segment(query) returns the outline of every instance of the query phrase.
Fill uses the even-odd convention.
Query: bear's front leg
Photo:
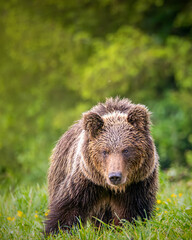
[[[154,183],[155,180],[152,175],[150,178],[138,183],[135,183],[127,187],[127,188],[125,192],[120,194],[114,194],[111,201],[112,207],[113,216],[114,224],[118,225],[121,219],[122,219],[126,220],[130,222],[134,222],[134,220],[140,218],[141,218],[143,222],[146,218],[149,219],[153,211],[156,200],[155,193],[156,195],[156,191],[155,189],[156,187]]]
[[[78,224],[78,219],[80,218],[83,224],[86,220],[85,213],[86,212],[85,210],[83,214],[82,210],[77,206],[73,206],[73,200],[71,200],[71,204],[70,202],[67,202],[65,205],[57,206],[52,205],[50,208],[50,212],[46,221],[45,230],[45,234],[48,235],[51,233],[57,233],[59,230],[59,228],[63,230],[70,230],[71,227]]]
[[[99,194],[96,186],[92,183],[84,180],[83,184],[77,184],[73,185],[66,187],[64,184],[62,189],[59,190],[60,195],[56,196],[54,201],[50,203],[49,207],[50,211],[45,224],[45,235],[49,235],[51,233],[57,233],[59,230],[59,228],[63,230],[70,230],[71,227],[78,224],[80,219],[83,225],[85,223],[90,212],[98,198]]]

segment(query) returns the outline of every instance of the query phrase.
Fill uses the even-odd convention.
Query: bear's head
[[[83,123],[85,135],[85,141],[83,145],[83,170],[86,176],[94,182],[105,187],[118,191],[123,191],[127,185],[129,185],[134,182],[142,181],[152,173],[155,167],[156,157],[155,147],[149,131],[150,123],[150,114],[146,107],[142,105],[135,105],[133,103],[126,113],[118,111],[110,112],[101,116],[97,113],[91,111],[84,114],[83,119]]]

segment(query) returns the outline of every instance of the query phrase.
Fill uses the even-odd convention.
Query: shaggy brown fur
[[[100,224],[94,218],[98,218],[107,223],[119,224],[119,219],[125,219],[131,222],[139,217],[144,218],[149,218],[152,212],[156,199],[156,194],[158,186],[158,157],[154,143],[149,131],[150,123],[150,116],[149,112],[145,106],[131,103],[128,99],[110,98],[103,104],[98,104],[89,111],[83,114],[83,118],[75,124],[61,137],[53,151],[48,177],[49,195],[49,206],[50,212],[46,221],[45,232],[47,234],[58,231],[59,227],[64,230],[70,229],[72,225],[78,224],[79,217],[84,224],[88,218],[92,220],[98,225]]]

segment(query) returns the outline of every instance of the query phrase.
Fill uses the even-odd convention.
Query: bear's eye
[[[109,153],[109,152],[105,150],[103,151],[102,152],[103,157],[106,157]]]
[[[123,155],[128,156],[130,153],[131,152],[127,149],[123,149],[125,150],[122,150]]]

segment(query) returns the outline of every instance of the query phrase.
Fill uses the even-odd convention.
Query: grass
[[[79,229],[73,228],[70,234],[61,231],[59,235],[49,237],[48,239],[91,239],[142,239],[142,240],[149,239],[192,239],[192,180],[187,181],[181,180],[174,182],[169,182],[165,174],[161,172],[160,179],[160,189],[158,194],[155,215],[152,220],[147,220],[144,225],[141,221],[136,221],[136,225],[132,225],[127,222],[125,222],[123,227],[118,227],[115,229],[112,227],[104,226],[103,229],[97,230],[88,222],[86,226]],[[43,223],[42,223],[48,213],[47,204],[47,191],[46,187],[34,186],[36,187],[19,187],[12,192],[3,193],[0,197],[0,239],[42,239]]]

